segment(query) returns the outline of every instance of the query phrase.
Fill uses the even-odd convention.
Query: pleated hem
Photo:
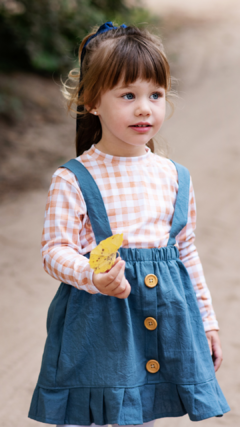
[[[98,425],[113,424],[125,425],[136,424],[142,424],[156,419],[168,417],[176,417],[188,414],[191,421],[198,421],[217,416],[218,417],[229,411],[230,409],[216,379],[214,379],[206,383],[190,385],[177,385],[169,383],[149,384],[137,387],[129,388],[90,388],[84,387],[64,389],[49,389],[37,386],[34,392],[29,413],[29,418],[43,423],[54,424],[65,424],[88,425],[94,423]]]

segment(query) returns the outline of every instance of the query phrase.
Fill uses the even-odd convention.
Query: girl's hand
[[[98,290],[103,294],[116,297],[122,299],[127,298],[131,291],[131,287],[129,283],[126,279],[124,275],[125,267],[125,263],[119,256],[116,260],[114,265],[108,272],[102,273],[97,274],[93,273],[93,283]]]
[[[214,330],[206,332],[206,336],[208,341],[209,346],[211,355],[213,360],[215,372],[218,370],[221,364],[223,359],[222,354],[222,352],[220,340],[218,333],[216,330]]]

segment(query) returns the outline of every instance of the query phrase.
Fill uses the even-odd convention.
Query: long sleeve
[[[84,290],[90,293],[97,293],[99,292],[92,282],[92,277],[93,271],[89,265],[88,259],[82,255],[82,241],[85,243],[84,225],[86,225],[86,206],[79,187],[73,174],[61,168],[60,172],[54,174],[52,180],[48,195],[45,213],[44,229],[42,235],[42,252],[43,264],[45,271],[55,278],[71,285],[79,289]],[[88,252],[92,249],[91,244],[86,245],[84,253]],[[93,238],[91,243],[95,244]]]
[[[188,222],[184,229],[179,233],[176,239],[179,247],[180,257],[186,268],[190,276],[196,295],[204,326],[205,331],[215,330],[219,329],[212,303],[210,292],[207,286],[205,279],[201,262],[194,243],[195,239],[194,231],[196,227],[196,207],[194,191],[191,180],[190,186],[189,201]]]

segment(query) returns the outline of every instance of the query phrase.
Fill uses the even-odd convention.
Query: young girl
[[[218,326],[194,241],[196,214],[193,188],[187,169],[167,159],[154,154],[152,140],[164,122],[166,97],[170,89],[170,77],[169,66],[160,41],[149,33],[130,26],[113,27],[112,23],[107,23],[84,39],[80,47],[80,75],[70,74],[71,78],[77,80],[75,91],[70,94],[65,90],[70,102],[78,104],[77,135],[77,158],[64,165],[54,173],[48,196],[42,240],[43,267],[53,277],[62,282],[49,308],[47,323],[48,333],[39,378],[32,400],[29,417],[41,422],[60,425],[136,425],[146,423],[151,426],[154,420],[163,417],[176,417],[188,413],[191,420],[195,421],[221,415],[230,410],[214,375],[221,363],[222,355],[218,332]],[[95,274],[89,264],[89,254],[101,240],[122,232],[124,237],[119,257],[108,272]]]

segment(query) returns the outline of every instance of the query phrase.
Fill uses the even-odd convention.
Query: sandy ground
[[[208,19],[210,18],[214,19],[218,17],[222,18],[224,15],[228,15],[235,11],[239,4],[238,0],[176,0],[142,0],[141,2],[148,8],[153,12],[162,16],[174,13],[174,14],[178,13],[190,16],[191,17],[198,17],[200,16]],[[131,1],[134,3],[134,0]]]
[[[240,147],[239,143],[240,127],[239,113],[240,83],[239,73],[240,61],[240,50],[239,12],[237,7],[217,20],[190,21],[181,28],[177,28],[170,40],[166,41],[166,49],[171,60],[174,75],[180,79],[179,86],[180,97],[176,102],[175,115],[164,124],[160,140],[168,144],[171,158],[187,166],[190,170],[194,184],[198,208],[197,244],[213,299],[215,309],[221,328],[220,333],[224,356],[223,364],[217,376],[232,410],[221,419],[209,419],[200,424],[206,427],[221,426],[238,426],[240,421],[240,378],[239,355],[240,346],[239,325],[239,304],[240,296],[238,243],[240,239],[239,226],[240,199],[238,190],[240,175]],[[37,380],[46,333],[45,324],[48,306],[58,287],[58,282],[48,276],[42,269],[39,250],[46,196],[46,189],[18,194],[4,201],[0,209],[1,224],[0,237],[1,265],[1,289],[0,312],[2,324],[1,332],[1,388],[0,427],[29,427],[37,426],[36,422],[26,418],[32,393]],[[156,427],[186,427],[191,424],[187,417],[156,421]],[[48,137],[56,145],[64,130],[54,136],[54,127],[40,129],[36,138],[41,138],[45,144]],[[71,145],[74,131],[69,119],[63,119],[64,129],[69,129],[69,138],[66,144]],[[47,171],[45,181],[49,182],[52,169]],[[74,156],[74,150],[69,148],[69,156]],[[29,130],[28,137],[33,136],[33,130]],[[229,0],[229,5],[235,2]]]

